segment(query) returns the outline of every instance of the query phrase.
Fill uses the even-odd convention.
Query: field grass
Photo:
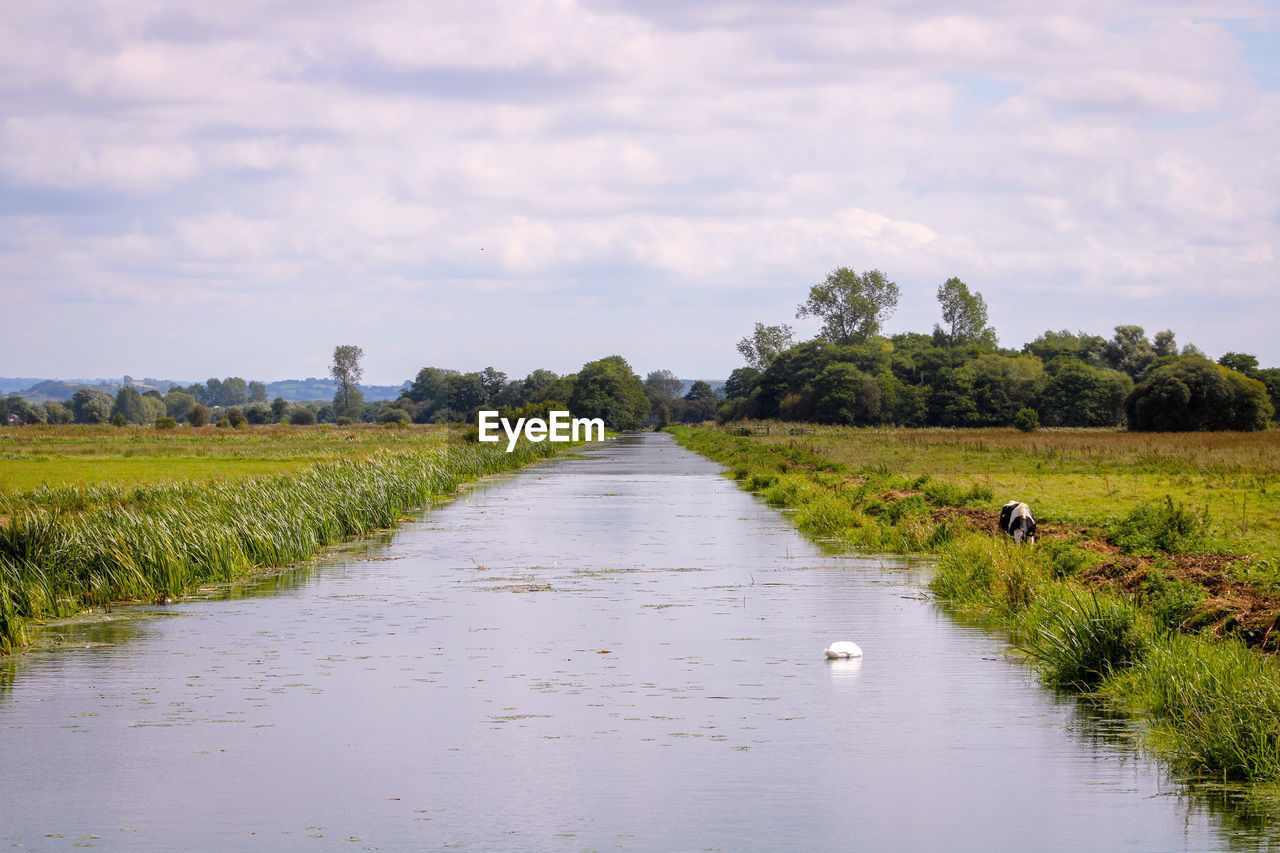
[[[374,450],[421,449],[443,441],[450,432],[444,428],[419,426],[391,430],[373,426],[341,427],[329,425],[296,427],[273,425],[238,430],[213,428],[161,430],[137,426],[76,426],[33,426],[0,429],[0,492],[22,492],[44,485],[136,485],[180,480],[235,479],[296,470],[324,459],[357,458]]]
[[[33,489],[0,489],[0,654],[25,643],[30,624],[76,613],[88,607],[124,601],[162,601],[188,593],[203,584],[229,581],[256,569],[291,564],[344,539],[394,525],[403,511],[451,494],[460,483],[534,461],[566,445],[521,443],[511,454],[500,446],[465,441],[457,431],[429,428],[267,428],[238,431],[182,430],[176,435],[144,428],[72,428],[22,429],[0,462],[0,476],[41,465],[45,475]]]
[[[1150,745],[1187,773],[1221,779],[1280,784],[1280,594],[1280,433],[1155,435],[1079,429],[1021,434],[1010,430],[890,430],[769,424],[768,430],[671,427],[678,441],[727,466],[729,475],[772,505],[790,509],[793,522],[810,536],[868,551],[937,554],[939,567],[929,587],[941,601],[1007,628],[1048,685],[1089,695],[1150,721]],[[1032,504],[1041,540],[1033,547],[1015,546],[997,532],[998,508],[1014,497]]]

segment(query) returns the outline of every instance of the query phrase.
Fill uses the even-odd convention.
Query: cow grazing
[[[1002,531],[1013,538],[1015,542],[1031,544],[1035,543],[1036,522],[1027,504],[1016,501],[1010,501],[1002,507],[1000,517],[1000,526]]]

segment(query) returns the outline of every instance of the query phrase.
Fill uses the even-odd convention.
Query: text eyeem
[[[549,420],[538,418],[519,418],[513,427],[507,418],[499,418],[496,410],[480,410],[478,414],[478,436],[480,442],[496,442],[500,441],[499,425],[508,438],[507,452],[513,451],[521,434],[530,441],[539,442],[546,440],[557,442],[604,440],[605,426],[602,418],[571,418],[569,411],[555,410],[549,412]]]

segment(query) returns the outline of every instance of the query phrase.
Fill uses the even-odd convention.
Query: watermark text
[[[554,442],[603,441],[605,436],[605,427],[603,419],[571,418],[569,411],[557,410],[549,411],[549,419],[537,418],[518,418],[514,427],[506,417],[500,418],[496,410],[481,410],[478,414],[478,436],[480,442],[499,442],[501,437],[499,429],[506,434],[508,441],[507,452],[513,451],[522,433],[529,441],[538,442],[546,440]]]

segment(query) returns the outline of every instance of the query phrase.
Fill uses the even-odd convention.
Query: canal
[[[14,849],[201,850],[1011,850],[1203,850],[1263,848],[1269,840],[1255,828],[1215,813],[1117,738],[1107,723],[1037,685],[998,635],[955,620],[919,592],[929,567],[898,559],[829,554],[797,535],[784,518],[718,475],[719,467],[657,433],[630,436],[487,481],[382,537],[352,545],[250,591],[154,608],[131,608],[49,633],[55,640],[0,664],[0,760],[7,779],[0,805],[0,841]],[[827,662],[822,650],[835,639],[861,644],[863,660]]]

